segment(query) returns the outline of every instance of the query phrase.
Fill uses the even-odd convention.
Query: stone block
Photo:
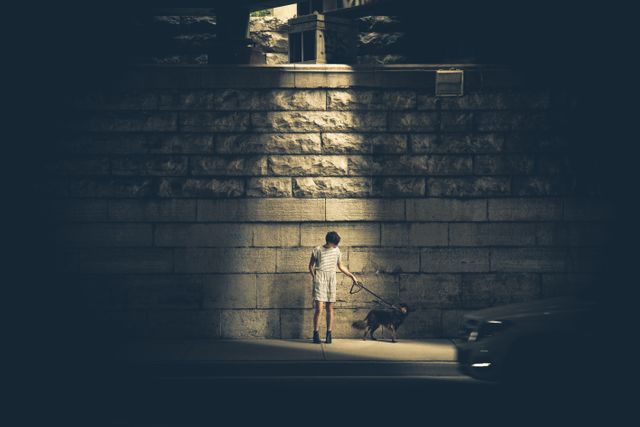
[[[293,178],[293,193],[294,197],[306,198],[307,197],[315,198],[330,197],[334,198],[361,197],[368,197],[371,193],[371,180],[368,178],[334,178],[312,177],[306,178]]]
[[[267,174],[267,158],[259,156],[215,156],[195,156],[190,159],[191,170],[191,174],[197,176],[259,176]]]
[[[408,246],[410,224],[406,223],[381,223],[381,246],[386,247],[404,247]]]
[[[405,216],[404,205],[404,200],[370,199],[365,200],[351,199],[326,199],[326,221],[395,221],[404,220]]]
[[[462,295],[462,290],[461,279],[459,275],[447,274],[407,274],[399,276],[399,301],[407,303],[410,307],[415,309],[422,308],[456,308],[460,306]]]
[[[470,200],[438,199],[431,198],[422,200],[407,200],[407,221],[487,221],[487,202],[484,200]]]
[[[109,200],[108,205],[109,219],[117,221],[150,221],[173,222],[194,221],[196,218],[196,201],[192,200],[182,200],[173,199],[169,200]]]
[[[128,111],[126,112],[96,112],[76,113],[73,118],[61,123],[62,128],[74,131],[95,132],[169,132],[178,130],[178,115],[172,112]]]
[[[440,112],[440,130],[446,132],[461,132],[472,131],[474,126],[474,113],[464,112]]]
[[[266,133],[262,134],[246,133],[241,134],[221,134],[217,136],[216,141],[215,149],[217,153],[226,154],[269,154],[273,153],[292,154],[308,154],[321,152],[321,139],[319,133],[297,133],[293,134],[279,133]]]
[[[497,153],[502,150],[504,143],[504,135],[491,133],[473,134],[466,133],[441,135],[435,134],[423,134],[417,133],[410,136],[412,152],[416,153],[437,154],[465,154],[488,153]]]
[[[343,156],[286,156],[270,156],[268,160],[268,165],[269,173],[278,176],[312,176],[316,175],[325,176],[336,176],[347,175],[347,169],[348,167],[347,158]]]
[[[428,178],[427,183],[427,191],[429,196],[452,197],[479,197],[503,195],[508,195],[510,192],[510,179],[506,177],[466,177],[462,178]]]
[[[292,197],[293,195],[292,190],[293,186],[291,178],[248,178],[246,185],[246,193],[248,197]]]
[[[521,196],[559,196],[569,194],[573,185],[573,178],[564,176],[515,176],[512,180],[512,190],[514,195]]]
[[[154,237],[155,246],[165,247],[247,247],[252,245],[253,233],[251,225],[239,224],[157,224],[155,228]]]
[[[97,134],[84,134],[68,138],[60,143],[62,148],[67,152],[87,154],[179,154],[202,153],[211,153],[214,147],[212,135],[203,134],[173,133],[166,134],[158,133],[101,133]]]
[[[200,276],[202,299],[202,306],[206,309],[232,309],[251,308],[255,309],[257,307],[256,292],[256,274],[217,274]]]
[[[374,178],[373,181],[372,195],[379,197],[423,197],[426,191],[425,178],[401,178]]]
[[[309,272],[308,267],[312,251],[312,247],[303,247],[301,248],[278,248],[276,256],[277,257],[276,266],[277,264],[276,273],[298,273]],[[346,260],[348,256],[345,251],[342,251],[342,260],[343,264],[347,264]]]
[[[222,310],[220,324],[222,338],[280,338],[280,319],[278,310],[236,309],[238,310]]]
[[[450,246],[474,246],[478,247],[487,246],[536,246],[536,228],[535,224],[504,223],[455,223],[449,225]]]
[[[369,154],[373,153],[402,154],[407,152],[407,136],[403,134],[372,134],[350,133],[322,133],[322,149],[323,153],[332,154]]]
[[[316,132],[320,131],[327,132],[356,131],[386,131],[386,113],[380,112],[344,112],[340,111],[324,112],[311,111],[307,112],[260,112],[251,114],[251,122],[254,129],[258,131],[267,132]]]
[[[207,112],[200,111],[196,112],[181,112],[179,118],[180,131],[191,132],[235,132],[248,130],[250,122],[249,113],[237,112]]]
[[[337,277],[336,298],[336,308],[359,308],[378,309],[383,307],[375,303],[376,298],[364,290],[351,294],[350,291],[353,283],[351,279],[343,274],[338,273]],[[365,274],[356,275],[357,279],[362,282],[370,290],[392,304],[400,302],[399,295],[398,276],[389,274]]]
[[[453,338],[460,338],[460,333],[464,324],[464,315],[469,311],[454,309],[452,310],[443,310],[441,315],[442,319],[442,337]],[[465,335],[464,339],[468,338]]]
[[[179,198],[202,197],[239,197],[244,195],[244,179],[228,179],[182,178],[165,178],[160,181],[158,193],[159,197],[174,197]]]
[[[300,246],[300,226],[297,224],[280,224],[256,224],[252,226],[253,230],[253,246],[260,247],[283,247]]]
[[[64,200],[59,200],[51,201],[48,211],[55,222],[97,222],[107,220],[108,212],[108,204],[107,200],[101,199],[96,199]]]
[[[80,110],[96,111],[123,110],[129,111],[136,110],[154,110],[158,109],[159,98],[157,92],[135,90],[127,91],[118,90],[116,91],[102,91],[98,92],[94,91],[80,96],[75,96],[72,102],[73,107]]]
[[[220,338],[220,310],[155,310],[148,313],[146,337],[150,337],[167,339],[212,338]]]
[[[541,297],[541,286],[538,274],[518,273],[499,273],[497,274],[464,274],[462,277],[462,299],[463,307],[468,308],[482,308],[521,302],[530,301]]]
[[[605,246],[610,245],[613,241],[613,229],[612,224],[596,222],[580,223],[542,223],[536,224],[536,241],[539,246]]]
[[[281,333],[281,337],[284,339],[311,339],[313,331],[313,321],[314,311],[311,307],[306,309],[280,309]],[[334,331],[334,336],[336,336]]]
[[[166,274],[162,275],[137,275],[118,276],[111,278],[109,284],[114,292],[124,294],[125,303],[128,310],[144,309],[149,310],[200,310],[202,303],[202,284],[199,276]]]
[[[409,223],[408,242],[408,246],[448,246],[448,225],[445,223]]]
[[[568,257],[566,249],[560,248],[497,248],[491,250],[491,270],[497,272],[562,272],[566,271],[568,262]]]
[[[310,274],[306,273],[272,274],[261,274],[257,276],[257,292],[258,308],[282,308],[286,309],[295,308],[307,308],[312,307],[312,280]]]
[[[518,175],[529,174],[534,171],[535,160],[533,156],[520,154],[512,154],[510,155],[479,155],[474,157],[474,173],[477,175]]]
[[[175,271],[179,273],[272,273],[276,271],[276,250],[265,248],[180,248],[174,249],[175,265]]]
[[[378,249],[368,248],[366,249],[351,249],[349,252],[349,267],[350,271],[355,272],[367,273],[371,272],[380,273],[389,273],[418,272],[420,268],[420,256],[418,249],[397,248],[391,249]]]
[[[437,131],[439,128],[439,122],[437,113],[433,112],[399,112],[397,113],[390,113],[389,120],[389,126],[390,130],[399,131]]]
[[[490,199],[488,202],[488,208],[489,220],[494,221],[550,221],[562,219],[562,201],[558,199],[536,198],[512,198],[510,199]]]
[[[92,247],[139,247],[152,246],[152,230],[150,224],[97,224],[81,224],[67,225],[57,228],[55,234],[55,241],[63,246]]]
[[[128,273],[169,273],[173,271],[173,255],[171,249],[159,248],[79,248],[64,251],[58,254],[57,265],[59,271],[81,273],[121,274]]]
[[[304,223],[300,225],[301,241],[302,246],[312,247],[324,244],[326,235],[330,231],[337,231],[341,238],[340,247],[376,246],[380,246],[380,225],[372,223],[353,223],[343,222],[341,223],[333,223],[311,224]]]
[[[81,178],[75,179],[69,183],[69,195],[76,197],[98,198],[105,197],[138,198],[148,197],[153,195],[155,191],[154,181],[148,178],[132,177],[120,177],[118,178]]]
[[[284,222],[291,221],[295,222],[308,221],[325,221],[325,199],[306,199],[302,200],[288,199],[242,199],[240,200],[198,200],[198,221],[249,222],[260,222],[265,221]]]
[[[114,175],[158,176],[183,176],[187,174],[188,170],[187,157],[169,156],[151,157],[147,156],[143,157],[137,156],[129,156],[125,157],[111,158],[111,170]]]
[[[442,336],[442,327],[441,310],[436,308],[419,308],[408,316],[398,331],[398,339],[413,338],[434,338]],[[391,335],[389,331],[385,331],[385,339],[390,339]]]
[[[476,248],[423,248],[420,253],[421,259],[421,266],[420,271],[427,273],[442,273],[473,272],[486,272],[490,271],[490,253],[488,249]]]
[[[327,92],[328,110],[404,110],[413,109],[416,104],[416,94],[412,91],[391,91],[369,90],[332,90]]]

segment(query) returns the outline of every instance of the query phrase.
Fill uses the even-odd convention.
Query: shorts
[[[315,274],[315,278],[313,281],[313,286],[312,293],[314,301],[327,302],[336,302],[336,286],[337,280],[335,271],[330,271],[316,270]]]

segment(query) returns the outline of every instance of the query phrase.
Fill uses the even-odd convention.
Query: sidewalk
[[[150,340],[130,342],[118,355],[119,361],[155,376],[202,377],[278,377],[323,376],[421,376],[458,377],[455,347],[451,341],[442,339],[420,340],[402,340],[396,343],[388,341],[365,341],[358,339],[334,339],[332,344],[314,344],[307,340],[256,339],[252,340],[204,340]]]

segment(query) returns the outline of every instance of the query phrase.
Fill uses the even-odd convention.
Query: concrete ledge
[[[456,68],[465,70],[465,90],[519,86],[522,82],[522,78],[504,66],[494,65],[448,64],[411,64],[374,66],[364,65],[285,64],[287,65],[183,65],[156,65],[134,66],[123,71],[123,78],[116,83],[127,88],[152,89],[170,89],[245,88],[336,88],[369,87],[399,88],[407,87],[434,91],[436,70]]]

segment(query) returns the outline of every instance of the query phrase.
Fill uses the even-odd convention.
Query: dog
[[[375,309],[370,311],[367,315],[364,320],[353,322],[352,326],[357,329],[365,330],[363,340],[366,340],[368,333],[372,340],[376,340],[373,333],[381,326],[386,327],[392,331],[392,342],[396,343],[396,333],[398,329],[410,312],[409,307],[405,304],[399,304],[397,309],[389,310]]]

